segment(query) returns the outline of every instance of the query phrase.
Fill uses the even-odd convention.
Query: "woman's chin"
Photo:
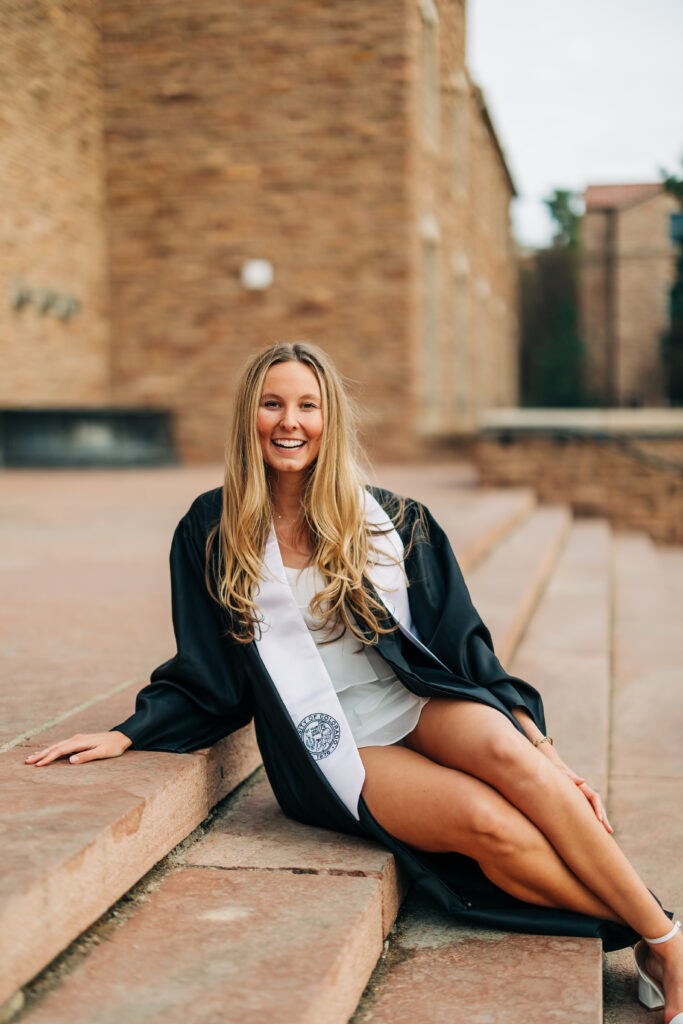
[[[305,471],[310,464],[310,461],[301,459],[294,459],[287,457],[279,457],[270,457],[265,460],[268,466],[273,470],[280,473],[299,473]]]

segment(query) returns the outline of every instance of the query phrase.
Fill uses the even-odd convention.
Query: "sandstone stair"
[[[683,581],[683,549],[655,545],[650,538],[639,532],[617,533],[614,546],[614,646],[612,747],[610,786],[612,813],[619,826],[619,837],[624,850],[650,886],[679,917],[683,908]],[[606,1024],[644,1024],[662,1017],[634,1005],[631,961],[628,953],[618,953],[608,960],[605,978]]]
[[[24,767],[24,754],[72,732],[103,730],[129,713],[139,682],[97,699],[31,737],[29,721],[1,753],[8,794],[0,820],[7,852],[0,892],[2,995],[5,1018],[19,1022],[104,1021],[289,1022],[328,1021],[471,1021],[602,1020],[602,957],[598,941],[471,931],[454,926],[437,909],[410,898],[399,912],[406,886],[390,855],[374,844],[298,825],[282,816],[263,776],[250,727],[208,750],[186,755],[128,751],[120,760],[73,766],[61,761],[40,770]],[[638,534],[621,539],[601,520],[572,520],[564,507],[537,507],[529,490],[479,488],[470,470],[445,466],[381,470],[380,483],[424,500],[449,533],[476,604],[491,629],[499,656],[512,672],[535,683],[544,694],[551,731],[566,758],[605,789],[609,760],[611,687],[615,696],[612,763],[613,819],[649,881],[671,900],[680,895],[670,876],[681,827],[669,834],[671,800],[683,796],[674,674],[681,632],[667,626],[680,595],[678,550],[657,549]],[[666,655],[660,665],[672,747],[668,761],[651,737],[661,722],[652,711],[640,761],[630,760],[634,713],[649,700],[646,637],[656,634]],[[645,1020],[633,1004],[632,980],[626,959],[612,955],[609,1007],[628,1007],[618,1020]],[[647,771],[656,772],[662,853],[658,869],[645,830],[651,786]],[[633,577],[638,575],[648,616],[642,633],[634,630]],[[621,644],[614,665],[643,664],[639,681],[612,675],[612,643]],[[184,505],[168,479],[170,505],[183,513]],[[612,567],[616,583],[615,626],[612,631]],[[652,588],[667,594],[650,609]]]

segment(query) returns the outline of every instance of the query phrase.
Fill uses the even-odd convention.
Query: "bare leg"
[[[598,821],[587,801],[566,775],[520,733],[505,716],[494,709],[469,701],[435,698],[424,707],[417,726],[406,739],[408,746],[440,764],[466,772],[488,783],[536,825],[575,877],[616,915],[646,937],[656,937],[669,931],[670,922],[615,842]],[[652,951],[662,962],[667,999],[667,1018],[683,1009],[683,935]]]
[[[537,828],[489,785],[459,771],[445,768],[415,752],[399,746],[372,746],[359,749],[367,772],[362,794],[372,813],[383,827],[393,835],[416,848],[436,852],[454,851],[468,855],[477,861],[488,878],[511,895],[537,905],[559,907],[614,920],[619,920],[610,909],[575,878]]]

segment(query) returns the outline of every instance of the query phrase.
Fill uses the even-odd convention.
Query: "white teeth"
[[[301,440],[291,440],[280,439],[276,440],[273,440],[273,442],[276,446],[284,448],[297,448],[302,446],[305,442]]]

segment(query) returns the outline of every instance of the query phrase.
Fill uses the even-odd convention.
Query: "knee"
[[[541,785],[544,765],[531,744],[515,730],[504,729],[495,731],[485,739],[483,745],[483,753],[487,763],[490,777],[496,780],[509,780],[513,778],[519,782],[526,781],[534,785]]]
[[[511,806],[508,811],[492,807],[478,807],[472,817],[471,828],[477,853],[475,859],[487,862],[497,862],[537,856],[545,846],[546,842],[539,830],[523,815]]]

